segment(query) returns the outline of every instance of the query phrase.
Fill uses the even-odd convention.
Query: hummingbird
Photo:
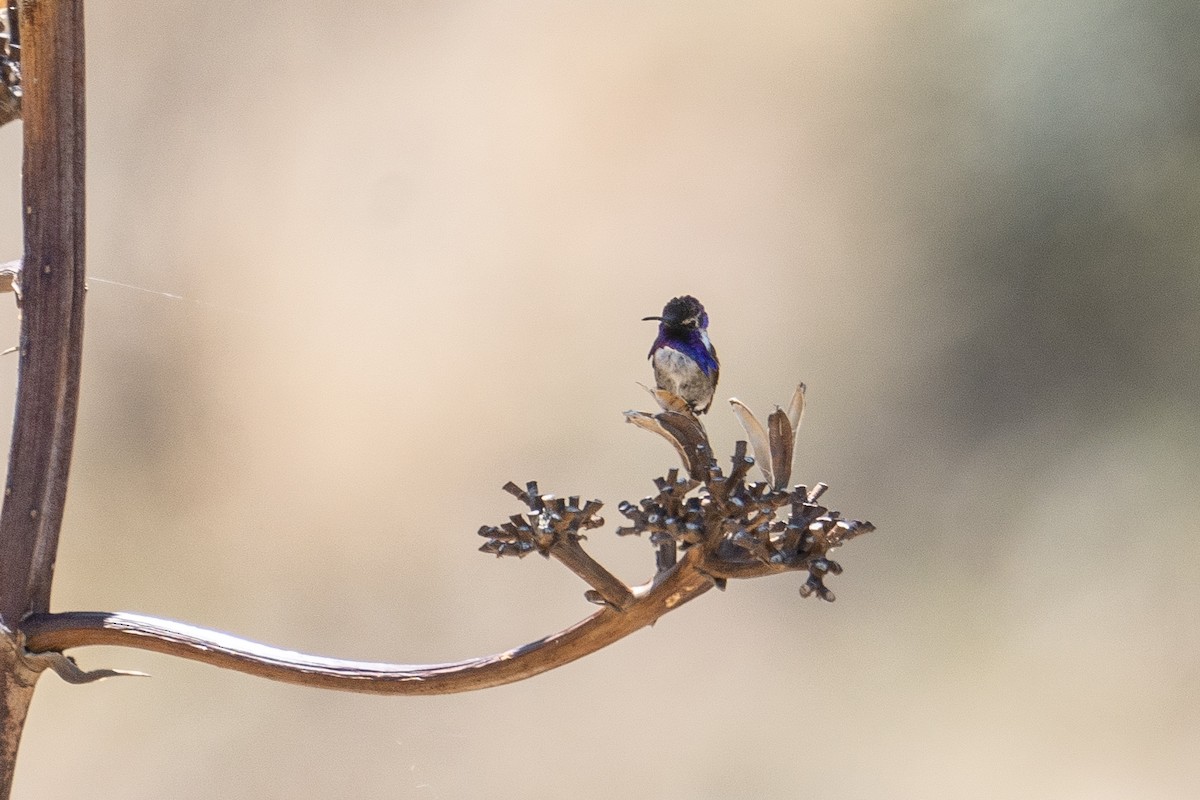
[[[642,321],[655,320],[660,322],[658,333],[648,356],[653,366],[657,387],[677,395],[687,402],[694,413],[701,414],[707,412],[711,404],[719,374],[719,360],[707,332],[708,316],[702,304],[694,297],[686,295],[671,299],[665,306],[660,316],[645,317]]]

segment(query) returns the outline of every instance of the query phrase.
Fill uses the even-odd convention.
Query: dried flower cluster
[[[585,538],[579,531],[599,527],[604,524],[604,519],[594,515],[604,505],[598,500],[587,501],[581,508],[579,496],[574,496],[565,501],[552,495],[540,495],[537,482],[529,482],[523,491],[515,483],[509,482],[502,488],[530,507],[530,514],[524,515],[513,515],[508,522],[498,527],[483,526],[479,533],[490,540],[479,549],[500,556],[511,555],[522,557],[534,551],[548,557],[553,547],[564,538],[575,541]]]
[[[662,409],[659,413],[626,412],[627,421],[665,437],[679,453],[687,476],[674,469],[655,481],[657,493],[636,503],[621,502],[617,509],[630,523],[617,529],[617,535],[646,534],[656,549],[658,575],[678,567],[680,551],[695,551],[688,564],[710,577],[716,586],[723,588],[727,580],[791,571],[808,571],[800,594],[832,601],[835,595],[824,585],[827,574],[839,574],[842,567],[828,557],[829,551],[874,528],[872,523],[848,519],[816,502],[828,487],[820,482],[812,489],[802,485],[789,488],[795,437],[804,411],[804,384],[799,385],[787,410],[775,409],[764,427],[741,402],[730,401],[750,440],[737,442],[728,475],[718,465],[702,423],[678,397],[659,390],[653,392]],[[599,500],[581,504],[578,496],[565,500],[539,493],[535,481],[522,490],[510,482],[504,488],[530,507],[529,514],[515,515],[501,526],[483,526],[478,533],[489,540],[480,549],[487,553],[522,556],[535,551],[547,557],[574,554],[568,565],[595,587],[589,599],[619,608],[633,597],[631,590],[581,552],[582,531],[602,526]],[[753,465],[759,465],[765,481],[747,480]],[[614,597],[613,581],[631,592],[627,597]],[[581,568],[580,556],[589,562]]]

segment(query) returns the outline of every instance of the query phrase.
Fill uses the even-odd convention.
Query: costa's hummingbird
[[[644,317],[642,321],[655,320],[660,322],[658,334],[649,353],[654,371],[657,387],[675,394],[684,399],[696,414],[705,413],[710,407],[719,375],[719,360],[707,332],[708,316],[702,304],[694,297],[687,295],[671,299],[664,308],[661,316]]]

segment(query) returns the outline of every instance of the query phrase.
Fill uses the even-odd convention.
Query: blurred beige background
[[[416,662],[452,660],[515,646],[590,614],[579,581],[545,560],[497,561],[477,553],[476,529],[520,510],[499,488],[509,478],[605,500],[609,526],[591,537],[591,551],[633,583],[653,571],[649,544],[611,536],[618,500],[641,498],[675,458],[665,444],[622,423],[621,410],[644,405],[651,315],[673,294],[694,293],[707,304],[723,364],[719,398],[736,395],[760,410],[785,401],[797,379],[811,387],[796,479],[831,482],[830,503],[881,528],[844,549],[835,605],[798,598],[799,576],[730,585],[604,652],[533,681],[471,695],[418,699],[364,697],[284,686],[133,650],[77,650],[82,664],[147,670],[155,676],[73,688],[46,677],[25,730],[18,798],[1029,798],[1189,798],[1200,780],[1200,592],[1197,397],[1200,392],[1200,12],[1194,2],[997,3],[260,3],[89,2],[89,273],[186,299],[91,283],[81,418],[54,607],[135,611],[192,621],[292,648],[355,658]],[[19,255],[19,124],[0,128],[0,261]],[[722,403],[710,416],[713,439],[730,448],[739,430]],[[10,405],[16,358],[0,359],[0,398]],[[0,326],[15,343],[15,314],[3,303]]]

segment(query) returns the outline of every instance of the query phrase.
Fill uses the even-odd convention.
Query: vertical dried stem
[[[24,127],[23,204],[24,219],[23,302],[17,401],[3,509],[0,513],[0,621],[12,630],[27,613],[47,611],[73,444],[81,361],[84,294],[84,52],[83,0],[26,0],[21,4],[20,25],[24,95],[22,99]],[[10,655],[18,645],[9,633],[0,632],[5,639],[0,670],[0,799],[9,797],[17,748],[32,689],[32,678]]]

